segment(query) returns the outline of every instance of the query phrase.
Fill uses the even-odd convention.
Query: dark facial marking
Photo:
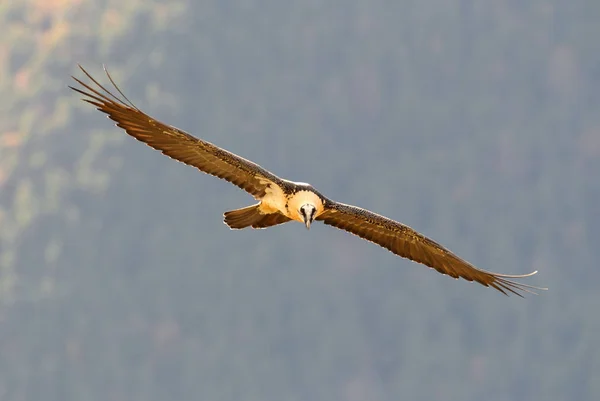
[[[306,211],[304,207],[301,207],[300,209],[300,213],[303,217],[304,221],[307,221]]]
[[[307,211],[305,207],[304,206],[300,208],[300,214],[302,215],[305,222],[307,221],[311,223],[313,222],[315,214],[316,214],[316,208],[312,207],[308,213],[310,214],[308,215],[307,216]]]

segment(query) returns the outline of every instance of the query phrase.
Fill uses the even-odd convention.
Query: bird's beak
[[[311,222],[308,218],[305,222],[305,225],[307,229],[310,229]]]

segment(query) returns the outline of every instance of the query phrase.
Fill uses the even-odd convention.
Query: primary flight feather
[[[92,83],[87,84],[74,77],[73,78],[82,88],[69,87],[85,96],[83,100],[97,107],[131,136],[170,157],[210,174],[228,181],[246,191],[259,201],[257,204],[224,213],[224,221],[231,229],[254,228],[265,228],[293,220],[302,222],[308,229],[314,220],[342,229],[381,246],[400,256],[428,266],[443,274],[490,286],[507,295],[511,293],[521,296],[521,292],[543,289],[513,281],[534,275],[536,271],[523,275],[506,275],[481,270],[457,256],[441,245],[403,224],[361,208],[336,202],[325,197],[308,184],[294,182],[280,178],[254,163],[176,128],[156,120],[139,110],[121,91],[107,72],[108,79],[121,97],[114,95],[91,76],[83,67],[79,67]]]

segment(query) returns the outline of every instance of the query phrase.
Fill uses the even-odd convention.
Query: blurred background
[[[300,1],[258,0],[6,0],[0,4],[0,400],[279,400],[600,400],[600,295],[598,290],[600,247],[600,2],[593,0],[476,1],[472,0],[322,0]],[[103,63],[131,100],[147,113],[254,161],[284,178],[309,182],[333,199],[361,206],[411,225],[483,269],[505,273],[540,272],[524,282],[551,288],[539,296],[507,297],[482,286],[448,278],[333,228],[316,223],[309,232],[299,223],[262,230],[230,231],[222,222],[222,212],[254,203],[252,198],[233,186],[171,160],[133,140],[67,88],[73,75],[80,77],[79,62],[104,83]]]

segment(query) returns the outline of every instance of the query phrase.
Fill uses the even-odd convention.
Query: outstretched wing
[[[437,243],[405,225],[364,209],[331,201],[326,204],[326,211],[315,219],[324,221],[324,223],[349,232],[383,247],[398,255],[433,268],[439,272],[455,278],[462,278],[469,281],[475,281],[485,286],[491,286],[508,296],[508,292],[521,296],[520,292],[536,293],[531,290],[540,290],[544,289],[515,282],[509,279],[518,279],[531,276],[538,272],[522,275],[507,275],[494,273],[478,269]]]
[[[83,100],[97,107],[97,109],[107,114],[109,118],[115,121],[117,126],[122,128],[131,136],[170,157],[184,163],[195,167],[204,172],[226,180],[245,190],[258,199],[264,197],[266,188],[270,185],[280,183],[281,179],[254,163],[205,141],[198,139],[179,129],[156,120],[141,111],[132,103],[127,98],[116,85],[107,71],[105,71],[111,83],[121,97],[116,96],[95,80],[83,67],[79,66],[85,75],[95,84],[95,88],[74,77],[72,78],[84,88],[69,87],[85,96]]]

